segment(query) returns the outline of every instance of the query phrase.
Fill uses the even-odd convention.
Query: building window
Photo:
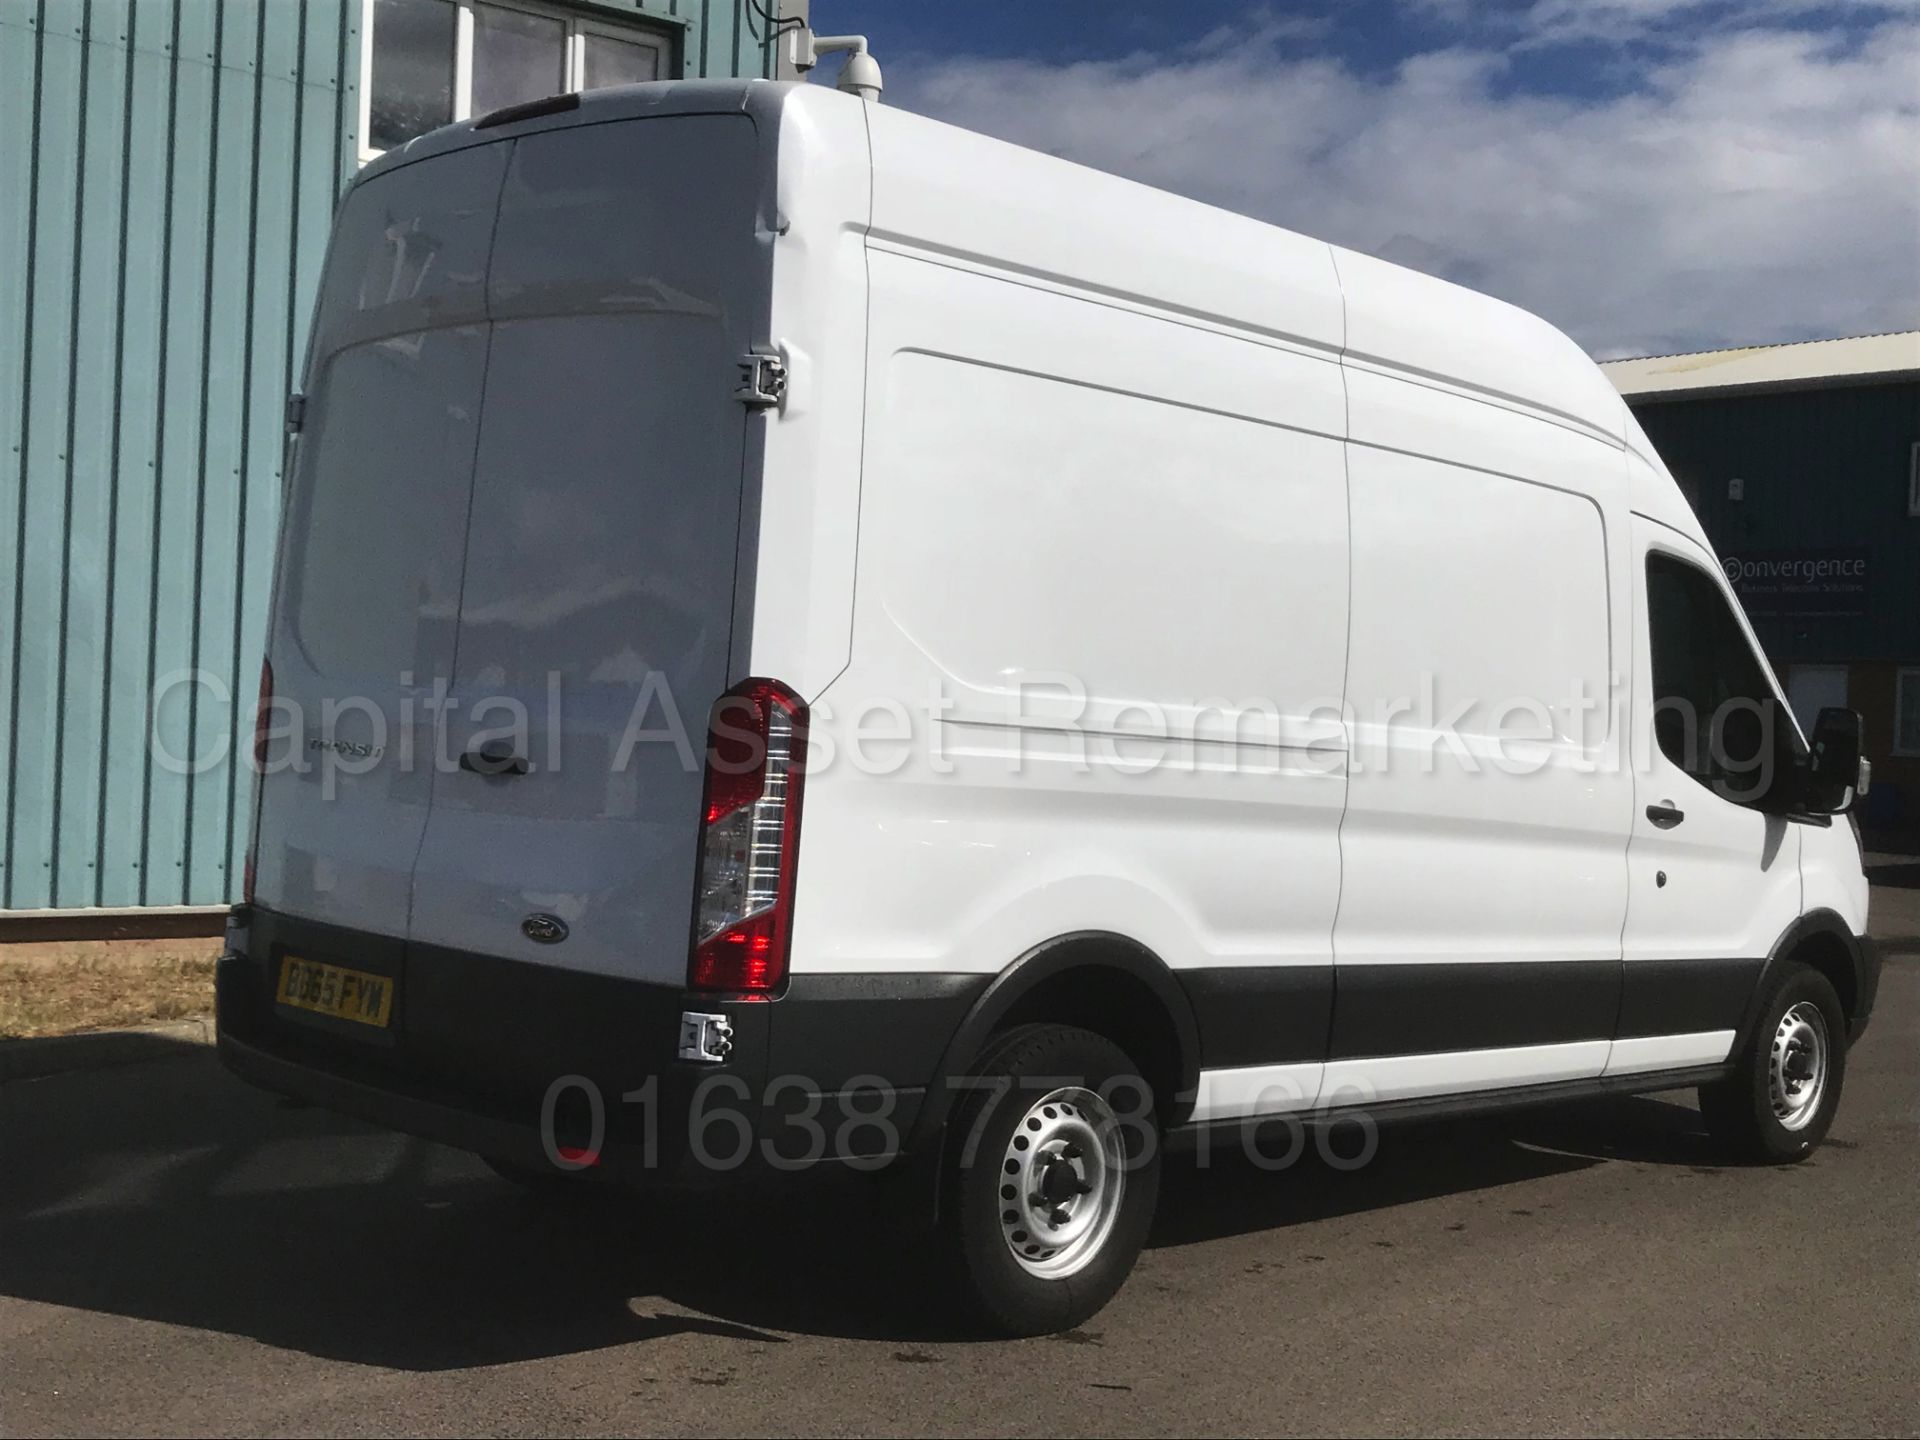
[[[377,42],[368,46],[371,57],[369,83],[363,88],[371,96],[361,150],[377,153],[454,119],[454,67],[457,9],[449,0],[374,0],[371,17]]]
[[[583,31],[581,38],[581,88],[588,89],[659,79],[665,59],[658,41],[640,40],[597,31]]]
[[[471,66],[471,113],[480,115],[502,107],[559,93],[567,88],[567,23],[546,15],[489,4],[476,4],[473,8],[474,21]]]
[[[1903,756],[1920,756],[1920,668],[1902,668],[1897,673],[1893,754]]]
[[[539,4],[500,0],[363,0],[365,44],[362,80],[361,160],[365,161],[441,125],[552,94],[671,77],[673,41],[664,33],[636,25],[587,19]]]

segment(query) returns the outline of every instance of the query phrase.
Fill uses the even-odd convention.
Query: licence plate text
[[[326,1016],[384,1028],[389,1024],[395,982],[390,978],[287,955],[283,958],[276,998],[279,1003]]]

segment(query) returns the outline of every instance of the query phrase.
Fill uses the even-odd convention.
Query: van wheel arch
[[[946,1080],[967,1074],[996,1034],[1016,1025],[1047,1022],[1083,1027],[1114,1042],[1140,1066],[1154,1091],[1164,1124],[1175,1125],[1185,1120],[1198,1079],[1199,1036],[1190,1003],[1170,968],[1155,953],[1135,940],[1112,932],[1084,931],[1057,936],[1032,948],[995,976],[958,1026],[937,1067],[909,1147],[918,1152],[940,1131],[958,1094]]]
[[[1860,942],[1837,911],[1823,908],[1810,911],[1795,920],[1779,938],[1760,970],[1737,1031],[1732,1053],[1740,1054],[1760,1017],[1758,1012],[1785,966],[1803,964],[1821,973],[1833,987],[1849,1024],[1857,1022],[1869,997],[1862,994],[1866,984]]]

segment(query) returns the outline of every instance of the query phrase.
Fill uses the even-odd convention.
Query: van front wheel
[[[1157,1203],[1161,1146],[1148,1087],[1126,1055],[1108,1040],[1090,1031],[1059,1024],[1021,1026],[1000,1037],[968,1078],[967,1093],[948,1122],[941,1212],[945,1243],[961,1299],[987,1326],[1006,1335],[1033,1335],[1073,1328],[1104,1308],[1129,1274],[1142,1248]]]
[[[1829,980],[1808,966],[1792,963],[1774,985],[1750,1039],[1729,1078],[1700,1088],[1701,1113],[1711,1135],[1741,1158],[1760,1163],[1790,1163],[1806,1157],[1823,1141],[1837,1110],[1845,1075],[1847,1028],[1845,1014]]]

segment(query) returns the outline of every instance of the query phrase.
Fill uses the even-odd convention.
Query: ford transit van
[[[1859,843],[1845,812],[1864,783],[1857,715],[1833,710],[1803,737],[1687,503],[1614,389],[1571,340],[1519,309],[1375,259],[821,87],[681,81],[561,97],[433,132],[367,166],[341,203],[290,425],[288,482],[256,737],[256,838],[219,973],[220,1052],[257,1084],[472,1151],[529,1184],[736,1185],[822,1165],[881,1170],[922,1201],[960,1302],[1003,1333],[1075,1325],[1116,1292],[1146,1237],[1168,1148],[1447,1110],[1689,1086],[1721,1141],[1759,1162],[1799,1159],[1826,1134],[1877,985]]]

